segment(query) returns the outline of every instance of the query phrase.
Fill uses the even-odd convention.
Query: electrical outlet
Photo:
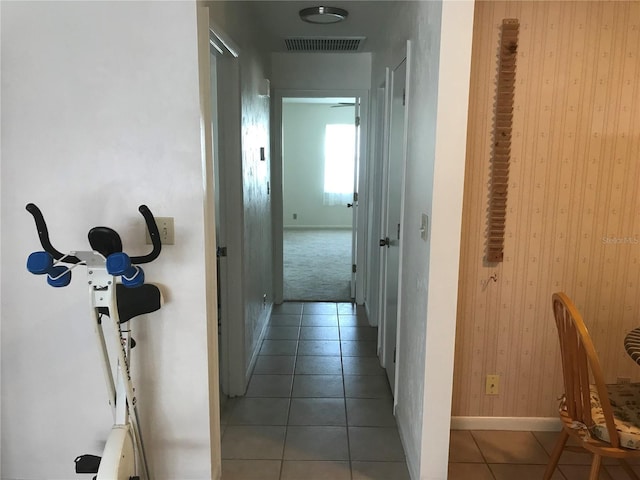
[[[499,375],[487,375],[486,380],[485,395],[499,395]]]
[[[297,213],[293,213],[293,220],[297,220]]]
[[[155,217],[156,224],[159,232],[162,245],[172,245],[175,243],[174,222],[174,217]],[[148,231],[146,231],[146,244],[152,244]]]

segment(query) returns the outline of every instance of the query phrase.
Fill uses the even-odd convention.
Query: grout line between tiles
[[[348,454],[349,470],[349,476],[351,480],[353,479],[353,470],[351,450],[351,441],[349,431],[349,423],[347,405],[347,397],[345,377],[344,369],[344,365],[342,351],[342,336],[340,328],[340,317],[338,312],[338,337],[340,353],[340,360],[341,372],[343,391],[343,402],[345,414],[345,429],[346,433]]]
[[[300,352],[300,344],[302,332],[302,318],[304,314],[304,307],[303,312],[299,314],[298,332],[294,354],[292,380],[289,392],[284,438],[282,449],[282,453],[279,460],[280,465],[279,480],[283,480],[284,474],[285,451],[288,435],[292,410],[293,392],[295,383],[296,371],[299,360]],[[338,338],[340,365],[340,373],[342,381],[343,393],[342,397],[345,416],[345,429],[347,442],[349,473],[349,479],[353,480],[353,462],[351,452],[351,441],[349,433],[349,424],[347,408],[347,402],[346,385],[344,363],[345,358],[342,344],[343,340],[340,325],[340,313],[337,312],[337,303],[336,306],[336,313],[338,320]],[[235,410],[238,406],[233,404],[232,409]],[[255,372],[252,372],[250,380],[254,377]],[[326,398],[324,397],[315,397],[304,397],[307,398]],[[271,327],[271,317],[268,326]],[[349,357],[350,358],[358,358],[361,356]],[[385,460],[380,463],[388,463]],[[252,459],[242,459],[246,461]],[[352,314],[342,314],[345,315],[354,315]],[[359,339],[355,339],[354,341],[359,341]]]
[[[493,473],[490,468],[487,460],[477,440],[474,435],[472,430],[468,430],[474,443],[479,452],[482,457],[484,462],[487,466],[494,477]]]
[[[284,469],[284,458],[286,449],[287,439],[289,431],[289,423],[291,412],[291,407],[293,396],[293,390],[295,382],[295,373],[298,361],[298,353],[300,342],[302,316],[301,312],[299,319],[298,332],[298,336],[296,340],[296,348],[294,354],[294,361],[292,378],[291,387],[289,393],[289,404],[286,423],[285,428],[285,433],[283,442],[282,453],[282,457],[280,463],[280,469],[279,480],[282,480]]]

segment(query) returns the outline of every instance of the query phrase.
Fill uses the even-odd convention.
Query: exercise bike
[[[39,238],[43,251],[33,252],[28,256],[27,269],[33,274],[46,276],[48,284],[53,287],[64,287],[70,283],[73,269],[79,266],[86,267],[87,283],[90,294],[91,316],[100,351],[114,422],[101,457],[88,454],[77,456],[74,461],[76,473],[96,474],[94,480],[151,480],[139,424],[135,393],[130,376],[130,365],[131,351],[135,344],[126,323],[134,317],[158,310],[163,302],[161,293],[157,286],[144,283],[144,272],[138,265],[151,262],[157,258],[161,250],[161,242],[155,219],[147,206],[141,205],[138,210],[144,217],[153,247],[148,255],[130,257],[123,252],[121,239],[116,231],[107,227],[94,227],[87,234],[92,251],[74,251],[64,254],[53,247],[50,241],[47,226],[40,209],[30,202],[25,208],[34,218]],[[109,334],[117,352],[110,355],[107,346]],[[122,282],[117,283],[118,276]]]

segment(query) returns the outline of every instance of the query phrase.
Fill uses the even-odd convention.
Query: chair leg
[[[563,451],[567,441],[570,435],[563,429],[560,433],[553,450],[551,455],[550,460],[544,473],[543,480],[550,480],[556,468],[561,455]]]
[[[640,480],[640,478],[635,472],[626,460],[622,459],[618,459],[622,467],[628,475],[628,476],[634,480]]]
[[[599,454],[594,454],[590,472],[589,480],[598,480],[599,476],[602,458]]]

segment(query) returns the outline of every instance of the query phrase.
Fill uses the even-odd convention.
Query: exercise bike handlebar
[[[26,204],[26,209],[34,218],[39,239],[43,249],[51,255],[54,260],[59,260],[65,255],[53,247],[50,241],[47,225],[39,208],[33,203]],[[80,261],[76,256],[68,256],[64,259],[66,263],[78,264]]]
[[[147,229],[151,239],[153,247],[152,251],[147,255],[131,257],[131,264],[141,264],[148,263],[156,259],[159,255],[161,251],[161,243],[159,231],[153,215],[149,208],[144,204],[139,206],[138,210],[141,213],[145,220]]]
[[[65,263],[77,264],[81,262],[77,257],[69,255],[65,255],[52,246],[50,239],[47,226],[41,211],[35,204],[31,203],[26,205],[26,209],[34,218],[40,242],[44,250],[50,254],[56,260],[60,260],[63,256]],[[149,254],[131,257],[131,263],[136,265],[150,262],[156,259],[159,255],[161,251],[161,243],[158,228],[153,215],[146,205],[140,205],[138,210],[144,218],[152,242],[153,248]]]

